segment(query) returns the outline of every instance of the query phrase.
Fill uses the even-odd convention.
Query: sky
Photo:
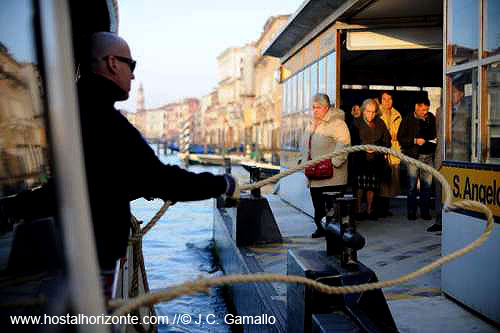
[[[19,62],[28,62],[26,63],[36,62],[36,55],[34,47],[34,38],[31,19],[32,19],[32,7],[29,0],[20,0],[16,1],[10,1],[5,4],[2,4],[2,10],[0,10],[0,22],[2,22],[2,27],[0,30],[0,41],[7,49],[10,55]],[[17,15],[12,15],[12,13],[17,13]]]
[[[140,83],[143,83],[146,108],[155,108],[188,97],[200,98],[213,90],[217,86],[216,71],[216,57],[229,47],[239,47],[258,39],[268,18],[272,16],[293,14],[305,0],[254,0],[250,1],[234,0],[186,0],[182,1],[160,0],[119,0],[119,35],[129,43],[133,58],[138,61],[129,99],[116,105],[120,109],[135,112],[137,91]]]

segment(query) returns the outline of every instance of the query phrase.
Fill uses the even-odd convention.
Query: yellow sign
[[[491,171],[468,169],[448,167],[443,167],[440,171],[450,184],[453,196],[452,201],[463,200],[469,200],[478,201],[484,204],[490,208],[495,216],[500,216],[500,172],[496,171]]]

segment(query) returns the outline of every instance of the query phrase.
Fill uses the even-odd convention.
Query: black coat
[[[351,127],[351,139],[352,145],[367,145],[367,144],[380,146],[389,148],[391,145],[391,139],[390,134],[384,123],[377,115],[372,122],[376,125],[374,128],[370,128],[362,116],[354,120]],[[368,170],[380,175],[383,172],[385,164],[385,159],[384,154],[363,152],[355,153],[354,161],[355,165],[354,168],[358,174]]]
[[[417,119],[412,111],[407,117],[405,117],[402,121],[398,131],[397,137],[402,149],[402,153],[417,159],[419,154],[434,154],[436,149],[436,143],[430,142],[430,140],[436,140],[437,136],[436,125],[436,121],[435,117],[431,112],[427,112],[425,120]],[[424,144],[420,146],[415,143],[415,138],[422,138],[426,140]]]
[[[78,86],[83,143],[91,211],[100,265],[105,269],[113,268],[117,259],[125,255],[129,235],[131,215],[129,201],[142,197],[153,197],[178,201],[198,200],[217,197],[226,191],[226,182],[223,176],[216,176],[210,173],[194,174],[177,166],[165,165],[156,156],[154,152],[145,141],[137,129],[133,127],[123,115],[114,108],[114,104],[123,93],[115,83],[99,75],[89,75],[79,80]]]

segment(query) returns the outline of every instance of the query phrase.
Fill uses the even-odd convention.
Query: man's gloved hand
[[[232,176],[228,174],[224,175],[227,185],[225,194],[229,199],[238,200],[240,199],[240,187],[238,181]]]

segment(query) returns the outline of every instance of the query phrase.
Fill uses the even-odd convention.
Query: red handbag
[[[320,180],[332,178],[334,174],[334,170],[333,165],[330,159],[325,159],[312,166],[306,167],[305,172],[306,177],[310,180]],[[308,160],[311,160],[311,145],[312,133],[309,140],[309,145]]]

